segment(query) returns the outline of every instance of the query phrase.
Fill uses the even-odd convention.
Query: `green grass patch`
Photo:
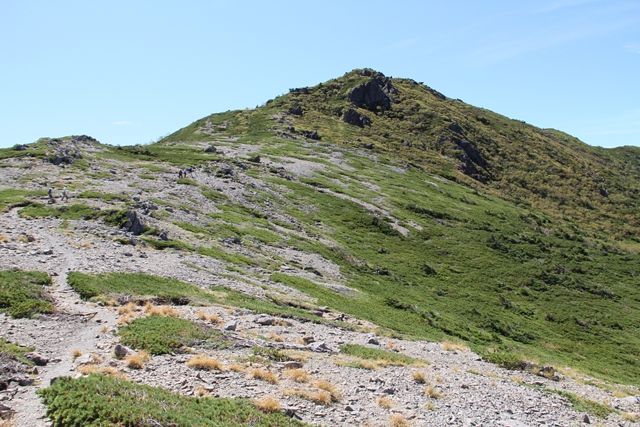
[[[0,336],[0,355],[9,355],[9,357],[28,365],[32,365],[35,363],[25,357],[24,358],[24,354],[35,350],[35,347],[31,346],[27,347],[21,346],[14,343],[10,343],[4,338]]]
[[[203,255],[213,258],[223,260],[236,265],[255,266],[260,264],[254,259],[238,254],[228,253],[216,247],[198,247],[197,252]]]
[[[30,203],[19,211],[19,215],[23,217],[41,218],[48,217],[60,218],[66,220],[77,220],[81,219],[90,220],[103,218],[106,223],[112,226],[122,228],[128,220],[126,216],[128,210],[114,210],[116,209],[103,210],[83,204],[65,205],[58,207],[54,207],[37,203]]]
[[[576,395],[572,393],[558,390],[546,389],[544,390],[548,392],[557,394],[566,398],[572,403],[573,409],[579,412],[585,412],[593,415],[604,420],[609,415],[617,411],[607,406],[585,398]]]
[[[184,304],[190,302],[209,301],[213,298],[211,293],[192,285],[173,279],[137,273],[104,273],[97,275],[91,275],[78,272],[70,272],[67,279],[70,286],[84,299],[89,299],[102,296],[106,297],[112,294],[126,294],[144,297],[153,297],[159,300],[176,304]]]
[[[0,191],[0,211],[2,211],[9,207],[18,206],[26,206],[32,202],[27,198],[35,198],[33,197],[43,198],[47,196],[47,190],[40,190],[32,191],[28,190],[10,189],[4,189]]]
[[[53,300],[47,291],[46,287],[51,285],[52,281],[50,277],[45,273],[29,271],[6,271],[0,271],[0,309],[15,318],[28,318],[33,316],[37,313],[52,313],[54,309]]]
[[[155,425],[191,427],[290,427],[306,425],[280,413],[266,414],[258,410],[246,399],[199,398],[189,397],[160,388],[137,384],[126,380],[102,375],[92,374],[76,379],[61,377],[51,386],[38,392],[47,408],[46,413],[56,427],[67,427],[84,426],[88,427],[111,426],[137,426],[150,425],[148,420],[153,420]]]
[[[185,319],[153,315],[148,317],[134,319],[130,324],[121,328],[118,333],[123,344],[135,348],[148,351],[150,353],[155,355],[172,353],[180,350],[186,346],[191,346],[194,342],[212,339],[213,335],[202,326]]]
[[[363,359],[382,362],[389,365],[400,366],[411,365],[420,362],[424,363],[424,361],[420,360],[398,353],[381,349],[372,348],[356,344],[347,344],[340,347],[341,353]]]
[[[171,240],[166,240],[156,239],[145,237],[142,240],[151,246],[158,250],[162,250],[170,248],[173,249],[177,249],[189,251],[193,251],[194,247],[188,243],[178,240],[173,239]]]
[[[169,302],[180,305],[187,304],[201,305],[206,304],[216,304],[246,308],[258,312],[289,317],[301,317],[318,321],[317,317],[302,309],[286,305],[279,305],[269,301],[260,300],[242,293],[223,287],[212,287],[208,289],[202,289],[193,285],[173,279],[139,273],[104,273],[97,275],[91,275],[78,272],[70,272],[67,279],[70,286],[84,299],[107,299],[113,295],[135,295],[142,299],[153,298],[161,302]]]
[[[190,178],[179,178],[177,181],[178,184],[188,185],[195,186],[199,186],[199,184],[194,180]]]
[[[515,370],[519,370],[523,369],[526,365],[525,361],[522,355],[513,352],[507,351],[495,351],[491,352],[483,352],[482,355],[483,360],[503,367],[507,369]]]
[[[129,197],[119,194],[107,193],[103,193],[93,190],[89,190],[81,193],[74,197],[78,198],[101,199],[108,202],[116,200],[119,201],[125,201]]]

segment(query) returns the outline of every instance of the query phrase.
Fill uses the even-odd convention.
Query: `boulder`
[[[167,241],[169,240],[168,235],[168,231],[166,230],[164,231],[162,231],[158,236],[160,240]]]
[[[315,129],[312,131],[308,131],[304,134],[306,138],[314,140],[320,140],[321,138]]]
[[[363,128],[371,125],[371,119],[365,115],[361,114],[354,110],[355,109],[349,108],[345,113],[343,117],[343,121],[349,124],[357,126]]]
[[[235,331],[237,327],[237,322],[235,321],[229,321],[222,326],[222,329],[226,331]]]
[[[136,211],[128,211],[126,215],[127,221],[124,226],[125,230],[132,233],[134,235],[139,235],[143,233],[147,230],[146,226],[142,223]]]
[[[300,362],[294,361],[286,361],[288,362],[284,362],[284,369],[301,369],[303,366],[304,365]]]
[[[264,326],[273,325],[275,322],[275,318],[271,316],[264,314],[259,314],[254,320],[254,322]]]
[[[349,95],[349,100],[355,107],[367,109],[374,112],[379,110],[383,112],[390,109],[392,101],[391,95],[397,93],[390,80],[386,77],[378,76],[367,82],[359,85],[353,88]]]
[[[38,366],[46,366],[49,361],[49,359],[35,352],[28,352],[24,354],[24,357],[33,362]]]
[[[293,115],[301,116],[303,115],[303,111],[301,106],[298,103],[291,108],[289,109],[289,113]]]
[[[217,152],[217,148],[214,146],[209,146],[203,151],[206,153],[215,153]]]
[[[114,354],[117,359],[122,359],[129,355],[133,353],[133,351],[127,347],[120,344],[117,344],[114,349]]]

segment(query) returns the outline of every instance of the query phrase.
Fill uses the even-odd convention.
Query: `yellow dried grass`
[[[268,396],[263,398],[252,402],[255,407],[263,412],[269,414],[282,411],[281,405],[277,398]]]
[[[224,364],[216,359],[209,357],[201,355],[197,355],[191,359],[187,362],[187,366],[194,369],[210,371],[213,370],[222,371],[226,370]]]

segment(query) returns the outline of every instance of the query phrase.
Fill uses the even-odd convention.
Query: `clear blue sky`
[[[0,0],[0,148],[39,139],[86,133],[105,143],[127,145],[155,140],[209,114],[234,109],[252,108],[295,87],[316,85],[356,68],[370,67],[394,77],[405,77],[420,81],[450,97],[538,126],[563,130],[594,146],[640,145],[640,0],[438,1],[285,0],[171,1],[118,0],[62,1]]]

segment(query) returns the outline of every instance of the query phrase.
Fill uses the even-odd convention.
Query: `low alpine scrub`
[[[6,271],[0,271],[0,311],[4,311],[14,318],[28,318],[33,316],[37,313],[52,313],[54,309],[51,297],[47,291],[46,287],[51,285],[52,281],[50,277],[44,273],[40,272],[26,271]]]
[[[92,374],[76,379],[61,377],[49,387],[38,392],[47,408],[46,413],[56,427],[72,427],[76,426],[93,427],[108,425],[131,426],[154,425],[190,427],[241,427],[245,426],[266,427],[285,427],[304,426],[307,425],[277,412],[266,414],[254,406],[251,401],[243,399],[200,398],[183,396],[160,388],[137,384],[129,381],[111,376]]]
[[[219,338],[215,338],[212,331],[207,331],[203,326],[184,319],[154,315],[147,317],[134,319],[127,325],[121,328],[119,332],[122,344],[132,347],[145,350],[154,355],[166,354],[179,351],[184,347],[198,341],[210,340],[222,342]]]

